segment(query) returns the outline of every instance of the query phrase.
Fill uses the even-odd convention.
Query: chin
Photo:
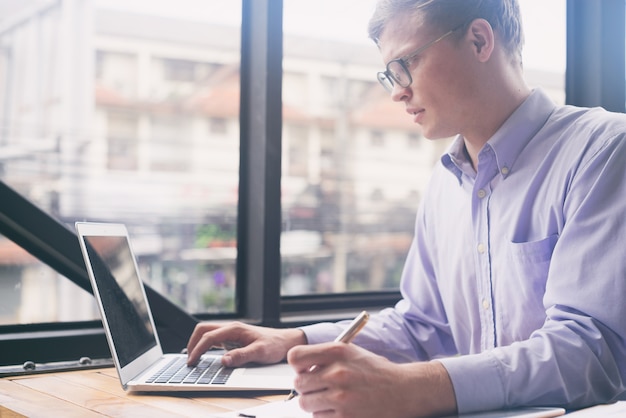
[[[450,137],[450,135],[442,134],[444,133],[434,132],[426,129],[422,129],[422,134],[426,139],[430,140],[434,140],[448,138]]]
[[[422,134],[426,139],[430,140],[447,139],[457,135],[457,133],[443,129],[429,128],[422,125]]]

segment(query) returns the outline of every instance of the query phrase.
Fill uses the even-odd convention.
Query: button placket
[[[491,190],[491,181],[500,171],[497,166],[495,156],[490,146],[486,145],[480,153],[477,174],[474,185],[474,195],[472,201],[473,218],[476,243],[475,252],[477,270],[478,290],[477,307],[480,313],[481,329],[481,348],[485,350],[493,348],[495,344],[495,322],[492,301],[491,264],[489,252],[489,205]]]

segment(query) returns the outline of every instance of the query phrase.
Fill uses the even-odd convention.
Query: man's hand
[[[456,402],[451,381],[443,365],[437,361],[405,364],[396,364],[352,344],[334,343],[325,343],[316,345],[295,347],[288,352],[288,360],[298,374],[295,381],[295,388],[300,396],[300,405],[305,410],[321,417],[345,418],[386,417],[402,418],[431,417],[456,413]]]
[[[212,347],[221,347],[229,349],[223,357],[222,362],[226,367],[237,367],[249,363],[271,364],[284,360],[289,349],[300,344],[306,344],[306,338],[303,331],[296,329],[276,329],[254,326],[238,322],[223,324],[199,323],[195,328],[187,345],[188,357],[188,364],[195,365],[202,354]]]

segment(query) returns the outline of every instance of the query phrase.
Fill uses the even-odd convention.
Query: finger
[[[187,352],[190,353],[192,352],[202,337],[206,332],[210,332],[218,327],[218,325],[207,323],[198,323],[195,327],[193,332],[189,339],[187,346]]]
[[[302,395],[307,394],[314,394],[320,392],[327,391],[329,388],[329,382],[324,376],[324,371],[322,368],[313,366],[311,370],[300,373],[297,374],[294,380],[294,388],[296,392]]]
[[[242,347],[233,349],[226,352],[222,358],[222,364],[228,367],[239,367],[245,365],[249,363],[258,362],[263,362],[261,358],[259,358],[258,351],[254,343],[247,346]]]
[[[301,394],[299,398],[299,404],[302,410],[309,412],[316,418],[319,417],[333,417],[335,411],[329,407],[327,393],[326,389],[321,391],[311,392],[305,394]]]
[[[325,344],[320,344],[305,346],[298,346],[291,348],[287,354],[288,363],[299,373],[309,372],[314,367],[321,367],[337,361],[343,357],[343,351],[346,344],[334,343],[323,343]]]
[[[204,353],[209,349],[215,346],[220,346],[226,341],[230,342],[235,340],[233,336],[238,333],[227,327],[218,326],[207,324],[207,326],[199,329],[199,338],[195,343],[191,350],[188,349],[188,364],[195,364]]]

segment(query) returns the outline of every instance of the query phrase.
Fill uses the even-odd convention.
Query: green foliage
[[[195,244],[196,248],[207,248],[212,242],[219,241],[234,241],[236,238],[236,230],[235,226],[229,227],[225,227],[215,224],[207,224],[199,227],[196,232]]]

